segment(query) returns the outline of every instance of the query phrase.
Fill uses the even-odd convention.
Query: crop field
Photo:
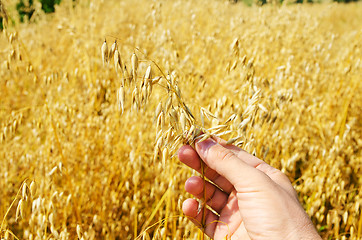
[[[362,239],[362,4],[297,4],[253,6],[219,0],[132,1],[100,0],[79,1],[63,0],[53,14],[44,14],[36,3],[34,15],[23,23],[18,22],[15,8],[16,0],[2,0],[0,12],[4,19],[4,29],[0,35],[0,239],[194,239],[203,239],[202,234],[183,214],[181,209],[182,201],[192,196],[184,191],[184,181],[195,173],[177,160],[177,149],[184,144],[193,144],[196,139],[218,136],[244,149],[284,172],[292,182],[304,207],[323,239]],[[5,10],[9,19],[5,23]]]

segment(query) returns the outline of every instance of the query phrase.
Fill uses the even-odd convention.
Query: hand
[[[211,181],[204,184],[203,178],[192,176],[185,183],[185,190],[199,199],[204,199],[204,194],[203,189],[205,189],[207,205],[214,210],[217,214],[206,208],[205,216],[206,226],[204,230],[207,235],[215,240],[224,239],[268,239],[321,239],[311,221],[298,200],[297,194],[286,175],[250,154],[237,147],[228,145],[222,139],[208,139],[195,145],[196,150],[189,146],[182,146],[178,153],[180,161],[201,173],[201,159],[205,165],[205,176]],[[194,199],[187,199],[183,204],[183,212],[197,226],[201,227],[202,211],[198,210],[198,202]]]

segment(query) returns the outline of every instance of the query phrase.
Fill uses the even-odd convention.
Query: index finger
[[[195,149],[188,145],[185,145],[180,148],[178,152],[178,156],[181,162],[182,162],[191,168],[196,170],[197,172],[202,173],[201,162],[202,161],[199,156]],[[232,184],[229,181],[219,174],[214,170],[206,166],[205,165],[204,173],[206,177],[225,192],[229,194],[234,188]]]
[[[252,186],[257,186],[264,188],[269,186],[267,182],[271,183],[271,179],[264,173],[256,169],[245,162],[241,159],[231,150],[223,146],[212,139],[208,139],[201,142],[196,142],[196,150],[201,159],[212,169],[219,174],[229,181],[234,186],[236,190],[243,191],[243,189]]]

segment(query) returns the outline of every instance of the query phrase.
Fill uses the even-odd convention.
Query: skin
[[[196,143],[195,149],[187,145],[180,148],[178,154],[180,161],[201,173],[201,159],[205,165],[205,176],[210,180],[205,183],[207,205],[214,210],[217,214],[207,209],[205,213],[206,226],[204,230],[207,235],[215,240],[224,239],[251,239],[255,240],[288,239],[321,239],[311,221],[301,205],[294,189],[286,175],[250,154],[237,147],[228,145],[221,139],[209,139]],[[201,228],[202,210],[198,210],[199,204],[196,199],[186,199],[183,204],[183,213],[196,225]],[[204,199],[204,182],[202,178],[194,176],[188,179],[185,184],[185,190],[199,199]]]

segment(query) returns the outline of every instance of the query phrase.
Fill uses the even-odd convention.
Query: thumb
[[[214,170],[222,176],[226,178],[231,184],[233,184],[236,190],[241,190],[245,188],[257,185],[259,186],[265,184],[266,182],[270,182],[270,178],[265,174],[244,162],[243,160],[236,156],[234,152],[226,148],[212,139],[208,139],[201,142],[196,142],[196,150],[198,154],[205,164],[210,168]]]

